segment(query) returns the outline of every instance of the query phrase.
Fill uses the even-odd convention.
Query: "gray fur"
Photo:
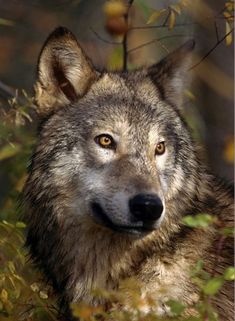
[[[179,90],[182,86],[182,70],[186,70],[185,63],[192,46],[186,45],[171,55],[158,65],[127,73],[101,73],[94,70],[80,49],[73,50],[79,53],[78,58],[87,66],[74,73],[73,81],[65,77],[65,81],[73,86],[83,82],[83,95],[79,89],[73,88],[79,96],[75,102],[69,91],[61,91],[56,80],[56,72],[49,80],[55,94],[47,95],[47,89],[40,74],[36,87],[36,97],[43,119],[24,192],[25,204],[27,211],[28,234],[27,241],[33,258],[52,282],[61,299],[61,306],[66,308],[70,302],[85,301],[92,304],[98,304],[99,300],[91,295],[91,290],[95,288],[113,289],[118,287],[119,282],[127,277],[133,276],[142,283],[143,296],[145,292],[155,292],[160,307],[170,297],[190,304],[198,300],[197,292],[189,277],[189,271],[199,259],[203,259],[207,270],[211,271],[215,264],[216,240],[218,236],[213,226],[207,231],[187,228],[181,224],[182,216],[202,212],[214,215],[226,225],[231,225],[233,200],[228,190],[211,174],[201,162],[196,146],[176,104],[179,104]],[[164,212],[160,220],[156,221],[155,230],[147,235],[138,234],[119,233],[98,223],[90,207],[91,201],[98,201],[114,225],[131,225],[141,227],[141,222],[133,222],[128,207],[128,200],[138,193],[155,193],[161,198],[164,205]],[[232,291],[231,285],[226,284],[214,302],[217,307],[223,321],[233,319]],[[78,45],[70,32],[64,29],[59,29],[49,38],[42,52],[53,52],[55,42],[65,45],[69,38],[71,48]],[[103,149],[95,143],[94,138],[102,132],[113,136],[117,142],[117,151]],[[230,238],[224,248],[223,254],[214,271],[219,274],[228,265],[232,265],[232,244]],[[167,146],[165,154],[158,156],[154,155],[156,144],[163,140]],[[44,70],[50,67],[50,58],[43,66]],[[65,59],[58,52],[57,60]],[[65,76],[70,67],[68,63],[64,72]],[[166,288],[166,294],[159,291],[162,287]],[[42,71],[42,59],[38,69]],[[162,314],[160,308],[156,313]],[[174,102],[174,92],[177,97]],[[48,103],[48,96],[52,103]]]

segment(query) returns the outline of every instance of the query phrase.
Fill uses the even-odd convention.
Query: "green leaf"
[[[15,22],[11,20],[7,19],[0,18],[0,25],[9,26],[14,26],[15,24]]]
[[[224,275],[224,279],[227,281],[233,281],[235,278],[235,268],[233,267],[229,267],[225,270]]]
[[[215,278],[210,279],[206,284],[203,289],[203,292],[207,295],[213,295],[217,294],[220,289],[223,285],[224,282],[222,278],[218,277],[213,277]]]
[[[179,302],[174,300],[169,300],[166,304],[170,307],[171,311],[174,315],[179,316],[182,314],[186,307],[186,306]]]
[[[225,236],[229,236],[227,237],[232,236],[234,235],[234,228],[232,227],[226,227],[222,229],[222,234]]]
[[[194,216],[190,215],[184,217],[182,221],[183,221],[184,224],[190,227],[201,228],[205,228],[209,226],[210,225],[215,222],[215,218],[212,216],[208,214],[205,214],[201,213]]]
[[[26,228],[26,224],[23,222],[18,221],[18,223],[17,221],[15,226],[18,228],[22,229]]]

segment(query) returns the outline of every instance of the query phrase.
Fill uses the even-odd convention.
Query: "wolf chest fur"
[[[102,72],[95,70],[70,31],[64,28],[58,28],[48,38],[40,54],[38,68],[38,77],[35,87],[35,97],[42,120],[39,131],[38,140],[29,170],[29,176],[24,189],[24,197],[28,230],[27,241],[32,257],[52,284],[60,299],[60,305],[70,317],[69,303],[84,301],[95,306],[101,302],[91,294],[94,288],[116,289],[122,280],[132,277],[140,282],[143,293],[155,293],[159,308],[156,313],[165,313],[164,302],[169,299],[179,300],[184,303],[193,304],[198,300],[197,289],[190,279],[190,271],[198,260],[203,260],[207,270],[219,275],[227,266],[232,265],[233,249],[231,239],[227,238],[220,259],[216,257],[216,243],[219,237],[214,225],[206,230],[188,228],[182,224],[182,218],[188,214],[207,213],[213,215],[226,226],[232,226],[233,202],[231,191],[210,172],[202,162],[188,127],[181,115],[180,107],[182,102],[183,83],[190,61],[190,53],[195,43],[190,41],[155,65],[129,72]],[[233,319],[233,304],[231,284],[226,283],[213,301],[223,321]]]

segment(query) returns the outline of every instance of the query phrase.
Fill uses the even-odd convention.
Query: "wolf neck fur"
[[[157,254],[169,238],[169,234],[163,234],[161,230],[153,232],[141,239],[135,239],[124,234],[115,233],[105,228],[96,227],[88,228],[81,225],[75,234],[77,239],[69,240],[76,244],[76,254],[71,253],[71,256],[75,257],[75,269],[73,284],[74,282],[74,291],[73,301],[80,301],[81,299],[94,304],[96,301],[91,294],[92,290],[96,289],[113,289],[117,288],[121,279],[130,277],[135,274],[141,263],[150,255],[154,252]],[[175,225],[175,230],[179,229],[179,225]],[[71,246],[70,248],[75,248]]]

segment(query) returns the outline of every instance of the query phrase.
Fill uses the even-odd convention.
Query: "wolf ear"
[[[195,40],[189,40],[182,46],[171,53],[158,63],[148,68],[148,75],[157,87],[159,90],[162,99],[166,100],[179,107],[181,105],[183,98],[183,88],[185,84],[185,79],[187,79],[187,72],[190,65],[191,57],[191,52],[195,45]]]
[[[73,34],[67,29],[63,27],[58,27],[48,38],[43,47],[39,57],[37,81],[35,85],[35,98],[38,106],[39,112],[43,115],[50,113],[59,108],[77,100],[85,94],[96,77],[96,73],[87,57],[86,57]]]

